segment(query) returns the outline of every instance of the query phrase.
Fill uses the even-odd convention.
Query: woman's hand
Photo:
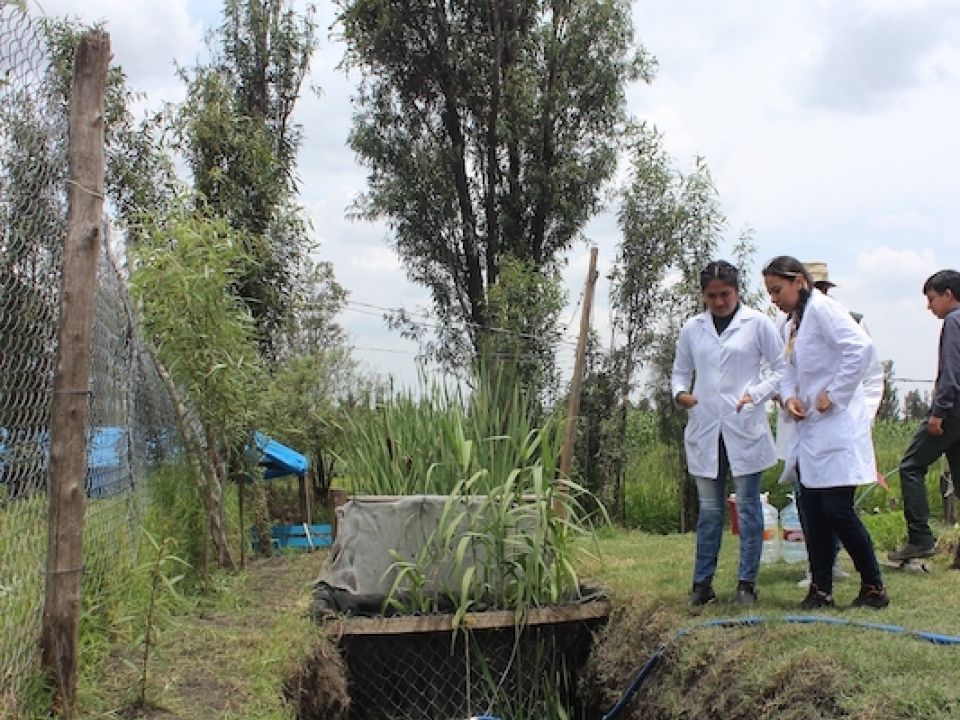
[[[794,397],[792,397],[787,399],[784,406],[785,408],[793,419],[799,421],[805,419],[806,415],[806,411],[801,399]]]
[[[676,400],[679,405],[685,409],[689,409],[698,404],[698,401],[692,393],[687,392],[683,392],[677,394]]]
[[[745,405],[752,404],[753,402],[752,398],[749,393],[745,393],[741,398],[736,405],[736,411],[738,414]]]
[[[818,412],[824,413],[830,410],[833,406],[832,400],[831,400],[827,391],[823,391],[816,397],[815,407]]]

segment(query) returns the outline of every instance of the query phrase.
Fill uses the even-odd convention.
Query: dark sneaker
[[[852,607],[870,607],[880,609],[888,606],[890,601],[886,588],[882,585],[878,585],[862,584],[859,595],[853,600]]]
[[[806,610],[822,608],[831,608],[835,606],[834,599],[832,595],[819,589],[815,584],[811,583],[809,587],[807,596],[800,602],[800,608]]]
[[[935,544],[926,547],[909,542],[900,549],[889,552],[887,556],[891,562],[904,562],[909,560],[929,557],[936,554],[936,548]]]
[[[716,596],[711,584],[712,583],[707,582],[703,583],[694,583],[693,588],[689,596],[688,605],[696,607],[705,605],[715,600]]]
[[[734,601],[738,605],[746,607],[752,607],[757,603],[758,597],[754,583],[740,580],[738,584]]]

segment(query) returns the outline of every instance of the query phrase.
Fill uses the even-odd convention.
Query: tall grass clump
[[[499,484],[491,484],[488,470],[482,469],[457,483],[447,496],[438,522],[429,532],[416,557],[407,561],[394,554],[394,581],[385,603],[402,612],[435,612],[448,601],[455,607],[455,625],[470,611],[495,609],[515,610],[519,619],[527,609],[566,602],[579,597],[580,588],[574,562],[576,553],[583,551],[582,539],[594,535],[582,501],[586,490],[569,480],[555,480],[561,437],[559,422],[548,422],[544,428],[531,433],[519,450],[526,461],[510,470]],[[461,448],[465,458],[472,454],[471,445]]]
[[[188,592],[200,582],[205,582],[202,573],[210,554],[208,543],[209,533],[206,526],[207,518],[202,494],[192,471],[186,464],[161,467],[150,479],[150,501],[143,525],[153,536],[161,538],[173,538],[177,544],[177,555],[187,563],[191,569],[183,580],[184,592]],[[236,485],[224,489],[222,500],[223,512],[223,523],[232,551],[238,551],[241,540],[232,529],[239,527],[239,513]]]
[[[494,473],[483,467],[456,483],[448,494],[439,518],[413,559],[407,560],[394,553],[393,582],[384,606],[400,612],[430,613],[453,606],[453,646],[459,633],[469,654],[468,672],[478,672],[496,709],[511,718],[549,720],[568,719],[573,676],[566,668],[564,654],[554,637],[524,626],[524,619],[530,609],[569,602],[582,596],[574,556],[589,550],[581,540],[595,538],[583,500],[588,494],[579,484],[556,478],[563,425],[550,419],[541,427],[513,440],[511,449],[518,462],[513,468],[494,464],[502,480],[493,482]],[[500,609],[513,611],[515,618],[513,646],[507,666],[495,673],[482,653],[466,618],[468,612]],[[456,452],[464,469],[479,463],[483,446],[465,438]]]
[[[680,519],[679,460],[676,449],[661,441],[656,440],[631,453],[627,463],[624,486],[625,518],[627,527],[659,534],[678,532]]]
[[[475,490],[481,493],[504,480],[512,470],[531,460],[530,453],[539,453],[538,428],[542,415],[536,399],[508,379],[503,373],[478,371],[474,377],[474,389],[469,395],[460,387],[450,387],[421,377],[420,393],[406,392],[368,412],[359,414],[351,420],[343,459],[352,493],[373,495],[450,494],[461,480],[484,470]]]

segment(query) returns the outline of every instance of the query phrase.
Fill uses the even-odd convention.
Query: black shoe
[[[800,609],[808,610],[822,608],[831,608],[835,606],[834,600],[833,596],[820,590],[815,584],[811,583],[809,587],[807,595],[800,604]]]
[[[737,604],[744,607],[752,607],[757,603],[758,597],[754,583],[741,580],[738,584],[734,601]]]
[[[688,599],[688,605],[693,606],[702,606],[714,601],[717,598],[710,582],[704,583],[694,583],[693,588]]]
[[[909,542],[900,549],[889,552],[887,556],[890,561],[899,563],[914,559],[924,558],[932,556],[936,554],[936,547],[935,543],[928,546],[923,546]]]
[[[890,601],[886,588],[882,585],[872,585],[864,583],[861,586],[859,594],[852,602],[852,607],[869,607],[879,609],[889,606]]]

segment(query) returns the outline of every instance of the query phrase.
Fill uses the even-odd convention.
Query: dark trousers
[[[942,455],[946,455],[954,481],[960,481],[960,419],[953,417],[946,417],[942,422],[943,434],[935,437],[929,435],[927,431],[927,420],[923,421],[901,461],[899,468],[904,514],[908,529],[908,542],[923,547],[929,547],[935,544],[935,538],[929,524],[929,507],[926,490],[925,479],[928,468]]]
[[[835,556],[834,537],[838,538],[852,559],[863,583],[882,586],[882,577],[870,536],[856,513],[853,502],[855,490],[854,486],[815,488],[804,486],[799,500],[806,523],[805,534],[813,583],[823,592],[832,593],[833,577],[832,570]]]

